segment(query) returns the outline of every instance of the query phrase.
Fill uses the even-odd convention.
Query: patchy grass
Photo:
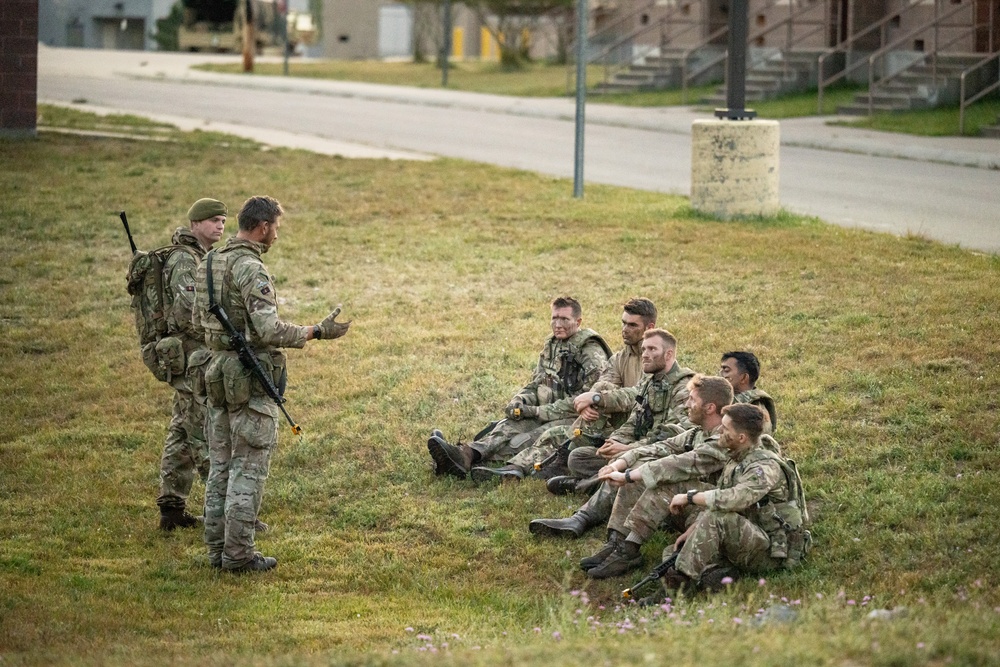
[[[894,113],[881,113],[872,116],[838,122],[835,124],[922,136],[954,136],[959,134],[959,109],[957,105],[950,107]],[[966,109],[964,136],[978,136],[982,127],[997,125],[1000,118],[1000,94],[987,96]]]
[[[6,664],[474,664],[696,663],[705,664],[888,665],[991,664],[1000,652],[1000,574],[992,509],[1000,500],[997,457],[1000,259],[922,240],[841,229],[795,215],[725,224],[694,213],[685,198],[593,185],[579,202],[567,181],[453,160],[424,163],[353,161],[229,142],[204,145],[214,137],[167,132],[174,141],[162,144],[44,134],[36,141],[0,143],[6,242],[0,250],[0,381],[5,397],[0,426],[0,578],[0,658]],[[433,477],[424,439],[432,427],[466,438],[497,414],[531,369],[547,329],[547,302],[563,292],[582,300],[585,322],[616,341],[621,302],[640,293],[657,301],[664,324],[679,336],[681,363],[712,373],[723,350],[750,348],[763,360],[762,386],[775,396],[781,414],[778,437],[800,464],[815,517],[816,551],[804,569],[737,583],[723,596],[682,600],[652,611],[618,606],[619,591],[635,578],[587,582],[575,564],[603,541],[599,530],[578,541],[536,540],[525,529],[534,516],[567,516],[580,499],[550,496],[538,482],[487,488]],[[123,286],[129,249],[116,213],[125,208],[141,248],[165,243],[194,198],[218,196],[235,211],[247,195],[276,195],[289,211],[279,240],[268,256],[287,320],[315,323],[340,301],[355,322],[349,337],[290,352],[289,411],[306,429],[300,441],[283,429],[261,515],[274,529],[259,539],[260,549],[279,558],[279,569],[260,577],[227,577],[208,568],[197,531],[160,535],[155,529],[158,458],[169,414],[169,392],[140,363]],[[670,537],[664,534],[643,550],[650,567]],[[878,609],[894,611],[890,620],[868,618]],[[794,618],[776,620],[786,606]]]

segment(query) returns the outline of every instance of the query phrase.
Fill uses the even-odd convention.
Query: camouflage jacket
[[[717,489],[705,492],[705,498],[708,509],[738,512],[757,523],[757,508],[765,503],[779,504],[789,501],[789,489],[787,480],[777,455],[758,444],[735,456],[730,456],[720,476]]]
[[[762,408],[768,413],[771,423],[771,433],[776,427],[777,419],[774,401],[767,393],[760,389],[752,388],[734,396],[734,403],[752,404]]]
[[[178,227],[171,240],[172,245],[182,246],[187,249],[170,253],[163,265],[163,282],[165,290],[169,289],[171,293],[170,307],[165,314],[169,334],[181,338],[186,353],[205,346],[199,327],[194,326],[195,283],[198,265],[207,252],[188,228]]]
[[[602,414],[625,413],[632,409],[638,390],[638,384],[643,378],[640,353],[635,347],[627,346],[612,355],[596,382],[588,389],[592,391],[600,391],[602,398],[599,410]],[[539,410],[541,418],[555,419],[564,414],[576,415],[572,397],[565,397]]]
[[[548,338],[542,351],[530,382],[518,392],[515,398],[527,405],[541,406],[551,404],[561,399],[574,397],[589,388],[598,378],[603,370],[611,353],[609,347],[597,333],[589,329],[581,329],[567,340],[560,340],[552,336]]]
[[[214,298],[221,305],[235,328],[243,333],[251,347],[259,351],[268,351],[282,347],[303,348],[310,327],[291,324],[278,319],[277,299],[272,278],[261,260],[262,246],[254,242],[233,237],[221,248],[211,252]],[[208,311],[209,301],[207,290],[207,260],[199,265],[196,295],[197,306],[207,345],[214,350],[230,350],[230,342],[221,323]]]
[[[638,389],[636,401],[627,421],[612,433],[609,439],[625,444],[631,444],[636,447],[663,439],[660,435],[668,431],[667,426],[672,425],[682,431],[694,426],[688,421],[685,406],[689,394],[687,383],[695,373],[690,369],[681,367],[676,363],[669,369],[644,378]]]
[[[624,453],[620,456],[630,468],[640,463],[645,464],[641,467],[643,483],[648,489],[660,484],[669,484],[687,481],[699,481],[711,484],[715,484],[728,459],[728,452],[719,445],[720,426],[707,434],[701,427],[695,427],[669,439],[645,445]]]

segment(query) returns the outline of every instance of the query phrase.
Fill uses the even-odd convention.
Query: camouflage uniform
[[[685,405],[690,393],[686,383],[696,374],[690,369],[681,367],[675,362],[671,369],[646,376],[639,387],[635,403],[627,421],[612,433],[609,439],[632,445],[632,449],[640,448],[689,429],[693,426],[688,420]],[[575,513],[583,515],[590,524],[603,523],[609,519],[618,491],[605,481]],[[581,478],[592,477],[609,461],[597,453],[597,447],[579,447],[570,452],[569,465],[571,473]]]
[[[582,329],[565,341],[549,336],[541,353],[531,381],[511,399],[526,405],[539,407],[538,417],[518,420],[504,419],[483,438],[469,445],[479,453],[481,463],[510,458],[535,442],[545,430],[554,426],[571,424],[577,416],[571,400],[594,384],[607,364],[611,350],[597,333],[589,329]]]
[[[674,495],[691,489],[706,490],[713,488],[728,458],[727,451],[718,445],[721,426],[706,434],[699,426],[669,439],[633,449],[618,456],[630,469],[644,463],[642,470],[642,484],[627,484],[619,488],[608,527],[641,543],[645,542],[664,521],[675,518],[669,513],[669,504]],[[673,526],[681,532],[694,517],[693,508],[688,507]]]
[[[163,285],[171,294],[171,306],[165,314],[168,335],[180,339],[186,361],[184,374],[170,376],[170,383],[174,390],[171,419],[161,458],[160,473],[160,487],[157,504],[162,510],[184,510],[196,473],[205,482],[209,473],[208,447],[205,437],[206,400],[204,395],[202,377],[209,354],[192,321],[197,268],[206,251],[188,228],[177,228],[170,243],[185,248],[176,250],[167,257],[163,267]]]
[[[638,385],[643,377],[641,361],[641,346],[626,346],[611,357],[597,381],[589,389],[601,394],[600,411],[602,416],[594,422],[588,422],[579,417],[571,424],[551,427],[545,430],[534,445],[523,450],[507,462],[527,471],[543,461],[565,442],[570,440],[570,449],[587,445],[590,441],[587,436],[605,437],[621,424],[622,419],[615,419],[629,413],[638,393]],[[575,412],[573,398],[567,397],[556,402],[550,409],[564,413]]]
[[[675,566],[678,571],[697,581],[712,569],[733,566],[742,571],[761,572],[798,564],[808,541],[808,532],[804,530],[804,514],[798,503],[803,496],[793,490],[791,474],[797,481],[797,474],[782,457],[770,451],[762,444],[758,444],[728,460],[720,476],[718,488],[703,493],[708,509],[699,513],[692,532],[684,543]]]
[[[227,569],[236,569],[252,561],[254,556],[254,527],[269,469],[270,458],[276,445],[279,410],[260,385],[241,364],[221,323],[208,311],[207,259],[199,270],[197,305],[208,346],[213,352],[206,374],[208,401],[208,434],[211,468],[206,488],[205,513],[205,539],[211,563]],[[242,331],[266,372],[271,372],[276,386],[282,391],[285,384],[285,356],[280,347],[304,348],[310,327],[286,323],[278,318],[276,293],[272,279],[261,259],[262,246],[249,240],[233,238],[210,256],[215,301],[221,305],[236,329]]]
[[[776,428],[777,420],[775,405],[772,397],[762,390],[754,388],[735,394],[733,403],[752,404],[764,409],[768,414],[771,424],[770,432],[773,433]]]
[[[670,437],[693,427],[687,418],[685,404],[689,395],[687,383],[695,374],[693,370],[680,366],[675,362],[670,369],[645,377],[637,392],[636,401],[627,421],[610,435],[608,439],[636,447]],[[595,475],[609,461],[598,455],[596,447],[576,447],[570,454],[569,464],[570,472],[581,479]]]

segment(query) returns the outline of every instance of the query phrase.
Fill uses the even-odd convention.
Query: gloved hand
[[[530,405],[521,405],[520,419],[530,419],[537,418],[539,413],[539,407]]]
[[[336,317],[341,313],[341,306],[339,305],[318,325],[321,331],[322,339],[333,339],[338,338],[346,334],[352,321],[341,323],[336,322]]]
[[[505,413],[508,419],[515,421],[520,420],[523,416],[523,410],[525,406],[523,404],[520,400],[514,399],[505,407]]]

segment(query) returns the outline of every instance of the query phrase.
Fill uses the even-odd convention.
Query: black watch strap
[[[322,330],[320,326],[318,325],[314,325],[313,328],[313,338],[319,340],[317,339],[322,339]]]
[[[694,497],[698,492],[698,490],[692,489],[693,490],[688,490],[686,494],[687,495],[688,503],[692,505],[694,504]]]

